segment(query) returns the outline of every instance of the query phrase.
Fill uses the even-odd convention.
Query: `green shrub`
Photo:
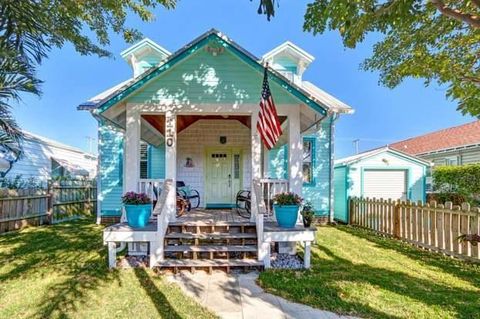
[[[0,178],[0,188],[13,189],[39,189],[44,188],[46,187],[45,183],[42,182],[36,178],[32,177],[28,178],[25,178],[21,175],[17,175],[14,177],[4,177]]]
[[[455,193],[459,196],[463,196],[466,200],[472,203],[478,203],[478,199],[480,194],[480,164],[469,164],[471,165],[457,166],[442,166],[438,167],[433,170],[433,176],[435,191],[441,194],[443,193],[447,194]]]
[[[427,202],[430,203],[431,201],[435,201],[440,204],[444,204],[446,202],[452,202],[454,206],[455,205],[460,205],[465,202],[469,201],[466,197],[462,195],[457,193],[447,192],[442,192],[438,193],[431,193],[427,194]]]

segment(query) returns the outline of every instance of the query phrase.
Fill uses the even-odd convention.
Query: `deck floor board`
[[[176,221],[169,225],[190,224],[188,223],[197,224],[211,225],[218,224],[236,224],[240,225],[245,224],[252,224],[249,219],[244,217],[240,216],[236,210],[232,209],[200,209],[195,209],[189,212],[185,212],[184,216],[178,217]]]

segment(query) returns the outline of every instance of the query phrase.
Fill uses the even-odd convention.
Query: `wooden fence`
[[[52,201],[51,206],[52,223],[55,223],[87,215],[87,216],[94,215],[96,211],[97,195],[96,182],[91,180],[69,180],[65,181],[58,181],[50,182],[48,186],[49,193]]]
[[[441,206],[434,202],[426,204],[410,202],[363,198],[349,198],[349,223],[355,225],[373,230],[380,233],[393,236],[419,246],[461,258],[480,260],[480,245],[474,246],[467,242],[461,243],[458,239],[459,235],[470,234],[480,234],[480,208],[471,208],[469,204],[465,203],[460,206],[454,206],[450,201]]]
[[[96,182],[87,180],[79,181],[57,181],[48,183],[48,189],[22,189],[18,190],[0,189],[0,233],[22,228],[28,225],[35,226],[50,223],[56,223],[86,215],[94,215],[96,211]]]

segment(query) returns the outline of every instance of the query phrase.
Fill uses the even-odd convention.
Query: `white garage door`
[[[364,171],[363,186],[363,197],[390,199],[395,200],[399,199],[406,200],[407,184],[406,170],[381,170],[369,169]]]

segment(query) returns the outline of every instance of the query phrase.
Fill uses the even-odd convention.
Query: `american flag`
[[[272,149],[277,142],[282,133],[281,125],[280,124],[271,92],[269,87],[267,66],[264,71],[264,77],[261,96],[260,104],[260,108],[257,125],[257,129],[265,146],[266,146],[268,150]]]

